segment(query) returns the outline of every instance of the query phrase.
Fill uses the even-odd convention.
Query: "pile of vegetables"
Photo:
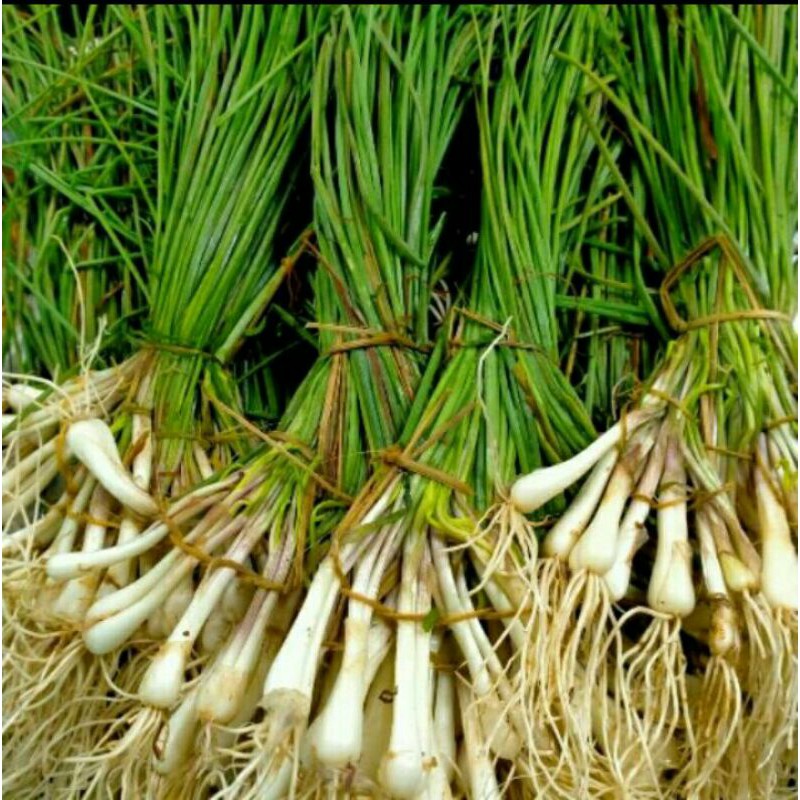
[[[786,6],[3,6],[3,789],[16,798],[62,797],[711,798],[789,797],[797,794],[797,8]]]

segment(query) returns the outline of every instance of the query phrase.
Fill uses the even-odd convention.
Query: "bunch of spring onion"
[[[384,11],[373,8],[355,14],[347,11],[319,50],[312,109],[312,170],[315,182],[315,227],[318,232],[320,268],[317,285],[320,340],[326,352],[312,371],[324,394],[302,387],[299,393],[319,415],[318,429],[304,436],[317,449],[321,475],[354,493],[367,475],[364,451],[377,454],[394,440],[398,427],[405,421],[420,377],[421,354],[429,338],[428,299],[433,288],[437,240],[442,227],[432,206],[436,178],[463,104],[463,91],[454,81],[470,55],[470,34],[456,25],[456,17],[440,8]],[[274,597],[263,611],[261,626],[243,625],[219,659],[245,674],[257,692],[251,701],[263,705],[265,718],[240,728],[231,759],[235,772],[223,782],[225,796],[282,796],[297,774],[297,751],[311,712],[318,671],[324,664],[326,631],[337,631],[337,582],[330,558],[324,560],[273,662],[265,659],[258,670],[246,654],[264,646],[264,625],[273,611]],[[219,724],[229,719],[218,705],[206,715],[190,696],[175,714],[194,714],[181,724],[197,726],[197,718]],[[281,455],[268,450],[258,463],[289,488],[293,487],[281,465]],[[312,756],[304,781],[329,781],[329,766]],[[374,630],[376,655],[389,647],[389,629],[381,625]],[[206,705],[221,685],[209,671]],[[324,522],[325,502],[317,504],[313,515]],[[375,109],[374,124],[364,125],[369,107]],[[252,705],[240,711],[246,720],[252,717]],[[302,546],[302,528],[292,542]],[[287,414],[291,433],[298,423]],[[173,777],[175,762],[163,770]],[[349,142],[343,150],[336,142]]]
[[[305,116],[302,104],[303,64],[310,65],[306,38],[302,39],[303,10],[278,13],[249,9],[240,18],[230,10],[153,9],[151,21],[135,20],[139,33],[152,24],[154,36],[133,37],[141,58],[153,67],[148,93],[129,87],[131,105],[144,106],[157,120],[157,181],[138,176],[151,191],[129,220],[115,220],[98,198],[75,197],[71,186],[62,189],[71,202],[112,220],[111,233],[130,223],[139,243],[148,279],[142,290],[150,309],[145,341],[129,359],[102,371],[87,370],[40,393],[12,384],[3,395],[15,414],[4,422],[4,552],[24,556],[11,589],[36,607],[15,626],[24,628],[14,641],[26,649],[32,639],[44,653],[58,640],[62,658],[57,670],[40,658],[38,668],[50,677],[19,690],[26,702],[41,707],[54,689],[64,690],[66,676],[90,687],[98,682],[99,661],[87,655],[80,637],[89,607],[150,571],[152,558],[124,559],[108,570],[84,570],[65,581],[57,575],[42,582],[42,563],[58,555],[87,555],[110,543],[130,546],[161,509],[152,494],[179,493],[212,474],[215,464],[229,461],[237,443],[225,435],[226,417],[212,413],[208,399],[222,397],[230,408],[236,405],[236,388],[222,366],[273,294],[286,268],[274,269],[269,262],[287,189],[283,185]],[[162,612],[169,618],[180,619],[193,587],[189,573]],[[168,632],[160,621],[138,634],[162,639]],[[7,730],[7,739],[26,739],[28,731],[16,724]],[[117,20],[107,37],[120,38],[126,31],[125,20]],[[197,40],[186,48],[188,28]],[[47,726],[38,726],[37,736],[47,736]],[[115,140],[125,158],[125,142]],[[37,659],[28,651],[28,668]]]
[[[496,613],[514,615],[500,624],[499,648],[505,648],[508,717],[520,740],[509,770],[496,773],[544,794],[572,796],[617,786],[613,763],[591,763],[586,742],[599,737],[608,717],[605,691],[597,686],[594,666],[580,645],[584,619],[573,620],[572,610],[581,603],[582,586],[566,596],[561,564],[538,556],[537,535],[521,514],[525,510],[506,494],[512,472],[531,462],[555,461],[585,445],[593,430],[558,367],[563,332],[557,326],[557,309],[563,306],[559,279],[590,246],[588,230],[603,232],[610,172],[599,164],[577,108],[586,102],[588,118],[598,120],[603,112],[578,71],[567,65],[561,54],[579,52],[590,59],[605,16],[595,9],[579,14],[553,12],[531,26],[530,41],[507,35],[513,46],[504,56],[504,79],[491,94],[487,67],[482,111],[488,281],[506,288],[494,314],[509,318],[515,336],[499,339],[497,356],[482,358],[486,399],[477,394],[478,418],[484,426],[485,466],[478,471],[479,511],[498,500],[476,523],[465,526],[467,543],[477,554],[478,581],[473,593],[486,592],[484,603]],[[429,515],[446,532],[458,527],[448,520],[450,504],[435,489],[437,513]],[[520,393],[515,419],[509,416],[514,390]],[[472,610],[455,605],[446,611],[453,616]],[[523,28],[507,17],[504,31]],[[523,224],[509,224],[524,211]],[[452,453],[443,456],[456,466]],[[497,219],[510,221],[504,228]]]
[[[629,127],[639,161],[636,165],[642,193],[624,181],[598,131],[593,132],[657,261],[665,271],[684,256],[694,237],[702,244],[668,275],[661,291],[666,320],[683,333],[637,404],[583,453],[559,466],[520,478],[511,491],[516,508],[529,512],[575,483],[581,490],[545,538],[545,553],[562,562],[568,579],[558,613],[575,634],[575,618],[601,689],[617,701],[611,725],[585,747],[592,759],[610,759],[625,786],[649,797],[637,775],[660,791],[728,797],[737,791],[767,794],[786,786],[796,715],[796,554],[790,533],[792,506],[787,489],[796,479],[796,401],[790,386],[795,374],[789,353],[797,351],[788,323],[794,308],[785,291],[796,280],[790,245],[796,222],[767,207],[795,208],[794,189],[771,179],[773,165],[755,155],[777,131],[786,131],[795,102],[780,71],[791,65],[779,17],[772,17],[770,57],[746,27],[756,21],[745,11],[740,20],[726,11],[688,10],[685,20],[671,19],[670,36],[656,41],[655,9],[622,12],[621,28],[640,62],[627,69],[607,55],[623,76],[619,95],[583,66]],[[754,116],[740,72],[754,70],[762,92],[780,96],[773,127],[761,126],[766,102]],[[669,74],[673,114],[660,116],[665,93],[642,90],[639,75]],[[655,552],[642,551],[644,526],[654,503],[658,530]],[[700,666],[682,638],[688,631],[702,643]],[[783,139],[768,151],[786,168],[791,162]],[[763,230],[742,210],[763,206]],[[693,93],[701,112],[699,127],[685,98]],[[634,606],[623,613],[611,607],[627,597]],[[646,602],[637,602],[636,586],[646,586]],[[693,567],[693,552],[700,552],[700,576]],[[708,240],[715,227],[725,233]],[[620,721],[629,733],[617,736]]]
[[[459,791],[470,797],[499,797],[504,785],[527,779],[520,767],[541,746],[520,705],[527,679],[526,623],[520,619],[529,600],[525,583],[536,557],[536,537],[518,514],[494,513],[481,524],[480,514],[520,463],[538,463],[544,440],[560,453],[586,441],[592,427],[555,366],[555,307],[549,270],[526,275],[526,265],[540,260],[558,270],[567,250],[581,240],[582,224],[561,226],[593,207],[592,197],[582,194],[593,148],[580,128],[562,138],[568,115],[551,115],[538,103],[543,86],[563,89],[565,73],[572,72],[571,91],[580,96],[584,79],[553,58],[554,41],[584,52],[596,18],[594,10],[518,9],[473,22],[493,32],[483,46],[481,115],[484,190],[478,262],[471,280],[469,306],[442,332],[449,356],[444,366],[433,355],[391,464],[377,472],[355,500],[335,532],[329,556],[319,566],[278,659],[282,665],[308,644],[310,620],[321,637],[326,626],[338,631],[336,596],[344,595],[341,661],[323,683],[313,719],[299,746],[301,769],[322,771],[339,789],[402,798],[450,796]],[[527,403],[522,387],[526,372],[539,378],[536,388],[550,399],[567,433],[554,434],[555,420],[543,419],[534,443],[522,437]],[[508,60],[501,85],[493,89],[488,76],[492,57],[501,51]],[[564,170],[554,169],[565,137],[574,149]],[[524,65],[521,99],[512,76]],[[397,631],[388,649],[384,641],[386,623]],[[520,123],[524,113],[535,117],[542,127]],[[528,234],[541,229],[550,249]],[[538,143],[553,141],[538,161]],[[512,210],[523,218],[511,224]]]
[[[140,778],[143,758],[164,792],[183,780],[187,767],[200,785],[212,784],[238,797],[249,791],[283,793],[293,771],[287,748],[307,722],[328,617],[323,615],[307,628],[308,611],[300,611],[276,656],[274,630],[303,571],[306,546],[319,550],[337,506],[366,479],[369,453],[377,453],[393,441],[397,428],[407,417],[428,338],[430,296],[435,280],[436,244],[442,225],[432,206],[436,177],[463,104],[464,91],[455,80],[471,51],[472,32],[454,24],[456,17],[439,8],[429,11],[367,8],[354,13],[345,8],[319,49],[312,94],[312,138],[319,267],[314,286],[322,353],[288,408],[281,426],[257,452],[175,501],[166,518],[153,524],[132,541],[84,554],[64,554],[48,560],[48,574],[59,581],[145,555],[154,561],[150,570],[126,586],[99,599],[87,610],[83,638],[91,652],[102,654],[123,646],[142,624],[155,622],[175,592],[186,598],[183,614],[167,623],[166,640],[152,658],[137,687],[139,708],[78,765],[89,785],[120,785]],[[312,584],[305,603],[323,602],[330,613],[337,596],[335,582],[323,590]],[[198,562],[206,569],[196,587],[190,577]],[[376,108],[375,123],[365,124],[364,109]],[[330,102],[334,115],[329,129],[325,110]],[[253,719],[259,704],[265,708],[264,720]],[[394,64],[398,52],[407,60]]]
[[[699,291],[681,310],[689,325],[703,316],[723,319],[708,327],[709,383],[723,383],[727,390],[709,391],[701,403],[703,439],[708,456],[739,517],[739,522],[756,544],[762,563],[749,565],[756,577],[754,585],[737,594],[733,583],[727,587],[733,594],[733,619],[742,629],[741,651],[710,662],[696,716],[713,744],[699,746],[693,783],[711,796],[731,794],[733,785],[750,794],[769,794],[785,788],[793,759],[796,700],[796,556],[789,531],[796,527],[797,437],[797,340],[789,322],[796,316],[797,143],[797,10],[778,6],[761,14],[754,9],[693,11],[670,22],[675,46],[664,48],[662,59],[676,79],[670,95],[669,120],[651,112],[654,102],[624,86],[630,111],[626,116],[640,153],[654,211],[652,230],[664,249],[661,264],[677,263],[689,247],[705,241],[682,262],[687,275],[712,271],[705,299]],[[645,67],[660,51],[643,43],[655,20],[652,15],[634,14],[624,20],[624,29]],[[720,697],[710,680],[724,672],[732,688],[734,668],[741,691],[739,698],[732,689]],[[636,119],[649,118],[650,141],[637,131]],[[675,135],[677,118],[691,135]],[[685,99],[689,92],[694,99],[697,121]],[[720,722],[718,709],[731,708],[728,718]],[[744,710],[736,717],[737,701]],[[764,479],[773,487],[765,493]]]

